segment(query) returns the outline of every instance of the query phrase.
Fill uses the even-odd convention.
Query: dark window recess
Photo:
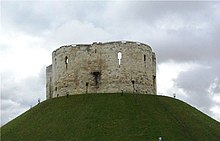
[[[86,95],[88,92],[88,87],[89,83],[87,81],[86,83]]]
[[[134,87],[135,81],[134,80],[130,81],[132,82],[133,88],[133,94],[135,90],[135,85]]]
[[[144,61],[146,61],[146,55],[144,55]]]
[[[95,86],[99,86],[101,78],[101,73],[99,72],[92,72],[92,74],[94,78]]]
[[[155,89],[156,85],[156,76],[153,75],[153,86]]]
[[[55,87],[55,91],[57,91],[57,87]]]
[[[86,86],[90,85],[88,84],[90,83],[86,82]]]

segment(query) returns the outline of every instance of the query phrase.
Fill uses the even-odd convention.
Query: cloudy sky
[[[159,95],[173,96],[173,93],[176,93],[177,98],[186,102],[207,114],[220,122],[220,2],[129,2],[121,1],[101,2],[51,1],[7,1],[1,0],[1,7],[0,51],[1,91],[1,125],[6,123],[38,103],[37,99],[45,100],[45,67],[51,63],[51,52],[62,45],[81,43],[91,43],[95,41],[100,41],[102,42],[120,40],[126,40],[142,42],[151,46],[156,53],[157,57],[157,82]]]

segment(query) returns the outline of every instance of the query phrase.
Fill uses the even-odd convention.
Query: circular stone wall
[[[155,55],[152,51],[151,47],[145,44],[127,41],[125,42],[118,41],[120,42],[95,43],[87,45],[80,44],[76,45],[63,46],[59,48],[52,53],[52,65],[47,67],[47,98],[68,95],[88,93],[114,93],[118,92],[131,93],[135,93],[156,94],[156,59]]]

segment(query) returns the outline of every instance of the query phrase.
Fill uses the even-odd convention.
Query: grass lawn
[[[61,97],[47,100],[39,104],[5,125],[1,129],[1,137],[2,141],[31,141],[76,141],[157,141],[159,137],[163,137],[163,141],[220,141],[220,123],[214,120],[196,109],[185,103],[176,99],[162,96],[135,94],[124,94],[122,97],[121,94],[83,94],[66,97]]]

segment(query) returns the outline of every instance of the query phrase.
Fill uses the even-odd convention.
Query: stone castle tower
[[[120,92],[129,93],[156,94],[156,57],[150,46],[146,45],[146,44],[128,41],[119,41],[115,42],[98,43],[88,44],[82,44],[63,46],[53,51],[52,56],[52,64],[46,68],[46,95],[47,99],[59,96],[64,96],[69,95],[91,93],[122,93]]]

